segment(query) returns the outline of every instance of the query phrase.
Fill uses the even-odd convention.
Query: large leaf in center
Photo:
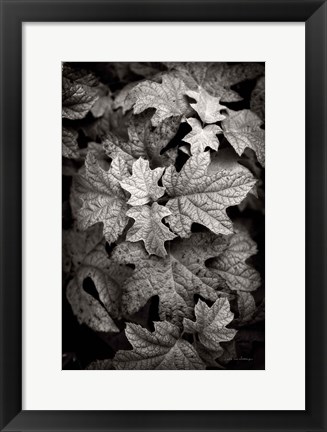
[[[207,171],[210,161],[210,152],[203,152],[195,155],[189,158],[179,173],[174,167],[168,167],[162,179],[164,185],[168,194],[171,198],[167,204],[168,209],[171,211],[172,215],[168,216],[167,220],[172,230],[181,237],[189,237],[191,233],[191,229],[192,223],[198,223],[204,225],[216,234],[232,234],[232,223],[226,213],[226,209],[231,206],[239,204],[245,197],[255,184],[255,180],[250,172],[228,171],[224,170],[220,171],[213,175],[208,175]]]
[[[140,206],[159,199],[164,193],[164,188],[157,184],[163,173],[164,168],[157,168],[152,171],[149,167],[149,161],[139,158],[132,166],[132,176],[123,179],[120,183],[123,188],[131,194],[128,204],[135,206]]]

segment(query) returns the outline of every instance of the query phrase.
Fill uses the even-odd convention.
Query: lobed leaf
[[[181,237],[189,237],[191,233],[191,225],[195,222],[205,226],[213,232],[217,234],[228,234],[232,233],[232,224],[226,213],[226,208],[240,203],[255,184],[255,180],[250,172],[226,171],[220,171],[213,175],[209,176],[207,171],[210,163],[210,156],[209,152],[203,152],[195,155],[189,158],[179,173],[174,167],[168,167],[162,179],[165,188],[170,198],[167,204],[167,208],[171,211],[172,215],[167,217],[167,221],[174,232]]]
[[[264,76],[260,78],[259,78],[254,89],[253,90],[251,94],[250,107],[252,112],[254,112],[263,122],[265,119],[265,78]]]
[[[261,281],[259,273],[252,267],[246,263],[246,260],[257,252],[257,247],[255,242],[250,237],[247,231],[238,229],[235,234],[232,234],[229,239],[229,245],[222,254],[210,262],[210,267],[213,272],[224,279],[230,289],[240,291],[255,291],[260,285]]]
[[[67,128],[63,127],[62,130],[62,156],[67,157],[65,158],[75,159],[79,158],[79,149],[77,141],[78,134],[75,130],[71,128]]]
[[[194,154],[204,152],[207,147],[209,147],[214,150],[218,151],[219,142],[216,135],[222,133],[222,129],[217,125],[208,125],[203,128],[199,120],[190,117],[187,121],[192,128],[191,132],[188,133],[183,139],[183,140],[191,145],[191,152],[194,156]]]
[[[222,297],[217,299],[211,307],[207,306],[207,304],[201,300],[199,300],[195,307],[195,311],[196,321],[192,321],[186,318],[183,321],[185,331],[191,333],[196,333],[202,345],[210,351],[218,353],[223,351],[220,345],[221,342],[226,342],[232,340],[238,331],[225,327],[233,320],[234,315],[230,310],[230,305],[227,298]]]
[[[102,241],[86,256],[77,271],[75,276],[67,286],[66,295],[74,313],[77,317],[80,324],[86,324],[95,331],[104,332],[120,332],[114,321],[115,318],[120,318],[121,314],[120,308],[121,292],[120,285],[131,270],[109,260],[105,250],[105,245]],[[83,289],[83,283],[88,278],[92,279],[99,298],[97,299]]]
[[[80,175],[76,180],[75,189],[77,196],[82,202],[82,207],[78,213],[78,221],[81,229],[85,229],[99,222],[103,223],[103,232],[106,239],[109,243],[116,241],[118,237],[123,231],[127,223],[127,219],[126,215],[127,207],[125,194],[119,183],[128,173],[127,167],[125,161],[118,157],[113,160],[108,172],[101,168],[94,154],[89,152],[86,157],[85,166],[86,170],[84,175]]]
[[[155,329],[152,333],[138,325],[128,323],[125,331],[127,337],[133,348],[132,350],[118,351],[115,356],[113,364],[116,369],[131,369],[146,370],[161,369],[165,370],[206,369],[204,364],[190,343],[180,338],[179,328],[168,322],[154,322]]]
[[[139,158],[132,166],[132,176],[126,178],[120,181],[120,186],[131,194],[128,204],[135,206],[140,206],[148,203],[152,201],[155,201],[164,195],[164,188],[158,185],[158,182],[163,174],[164,168],[158,168],[151,170],[149,166],[149,161]]]
[[[241,155],[247,147],[253,149],[256,154],[258,160],[263,167],[265,163],[265,148],[264,144],[265,140],[265,131],[260,128],[262,122],[260,118],[250,110],[234,111],[229,110],[228,116],[222,123],[222,128],[224,132],[224,135],[236,151],[238,155]]]
[[[159,83],[151,81],[145,81],[132,88],[129,94],[129,98],[134,102],[133,109],[135,114],[139,114],[149,108],[155,108],[156,111],[151,120],[153,126],[158,126],[164,119],[174,116],[183,116],[190,110],[185,96],[186,88],[183,81],[168,74],[162,75],[162,83]]]
[[[125,282],[123,286],[122,305],[123,310],[126,315],[132,315],[145,305],[148,300],[155,295],[159,295],[159,313],[160,319],[170,321],[180,326],[184,316],[192,318],[194,305],[194,295],[197,294],[209,300],[216,300],[219,290],[221,278],[205,266],[205,261],[210,258],[216,257],[225,250],[227,244],[223,236],[217,236],[211,233],[195,233],[188,239],[177,239],[169,243],[169,254],[165,259],[148,255],[140,243],[134,243],[124,242],[116,246],[112,255],[113,259],[122,264],[134,265],[135,269],[132,274]]]
[[[62,117],[72,120],[81,119],[85,117],[99,97],[97,92],[94,88],[90,87],[77,83],[71,82],[67,78],[63,77],[62,86]]]
[[[149,254],[154,254],[163,257],[167,255],[167,253],[164,245],[165,241],[171,240],[176,237],[162,222],[163,218],[171,214],[169,210],[166,207],[162,206],[155,202],[151,207],[147,206],[140,206],[134,207],[128,210],[127,215],[135,220],[134,224],[127,233],[126,240],[132,242],[136,242],[140,240],[144,241],[145,248]]]
[[[189,97],[195,99],[196,103],[190,103],[193,109],[197,112],[203,123],[209,124],[218,122],[225,119],[225,115],[221,114],[221,110],[225,109],[226,107],[220,104],[220,98],[215,97],[206,92],[203,88],[199,87],[196,91],[192,90],[188,90],[185,94]]]

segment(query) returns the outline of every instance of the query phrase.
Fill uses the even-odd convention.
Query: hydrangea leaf
[[[153,128],[151,121],[152,113],[148,111],[132,117],[128,130],[129,140],[133,153],[137,157],[143,157],[149,159],[151,167],[162,166],[167,166],[174,163],[176,156],[172,160],[171,153],[172,149],[165,151],[164,150],[167,145],[177,133],[180,123],[180,117],[173,116],[163,120],[157,127]]]
[[[198,354],[202,360],[206,365],[206,366],[217,369],[224,369],[224,367],[220,363],[217,363],[217,359],[223,355],[224,351],[224,349],[220,346],[215,350],[210,350],[207,348],[200,342],[195,338],[193,344]]]
[[[128,171],[125,161],[118,157],[113,160],[108,172],[102,169],[93,153],[89,152],[86,157],[85,166],[86,170],[84,175],[81,175],[76,179],[75,188],[78,198],[84,203],[78,213],[78,221],[82,230],[99,222],[103,222],[103,232],[106,239],[109,243],[116,241],[118,237],[123,231],[127,223],[127,218],[126,214],[127,208],[125,193],[120,185],[120,181],[128,175]]]
[[[231,360],[236,360],[240,357],[237,353],[236,346],[236,339],[235,337],[232,341],[224,343],[223,351],[221,355],[220,354],[218,360],[219,364],[224,366],[228,364]]]
[[[156,370],[161,369],[165,370],[206,369],[204,364],[191,344],[185,340],[180,338],[180,332],[179,328],[168,322],[154,322],[154,332],[149,331],[139,325],[128,323],[125,332],[128,339],[133,348],[132,350],[117,351],[113,362],[115,369],[140,370]]]
[[[108,131],[112,129],[112,121],[113,117],[111,109],[107,109],[105,113],[99,118],[94,119],[94,121],[90,122],[86,121],[81,125],[81,129],[86,137],[92,140],[97,142],[102,141],[105,137],[107,135]]]
[[[66,296],[80,324],[86,324],[94,330],[102,332],[120,332],[113,319],[120,318],[120,306],[121,292],[120,285],[131,270],[121,265],[109,260],[105,250],[105,243],[101,242],[85,257],[74,278],[70,282],[67,287]],[[97,299],[83,289],[83,283],[87,278],[91,278],[98,294],[99,299]]]
[[[218,63],[213,63],[207,71],[205,82],[205,89],[211,94],[215,96],[220,97],[222,101],[227,102],[238,101],[242,99],[239,94],[232,90],[230,88],[245,80],[255,79],[256,78],[264,73],[264,65],[257,63],[253,63],[249,62],[245,63],[236,63],[232,65],[224,62],[220,62]]]
[[[231,311],[229,302],[227,298],[222,297],[217,299],[210,308],[204,301],[199,300],[195,307],[196,322],[185,318],[183,322],[185,331],[191,333],[197,334],[199,340],[204,347],[211,351],[218,352],[221,350],[220,343],[229,341],[234,338],[237,331],[226,327],[233,319],[234,315]]]
[[[221,278],[212,273],[210,269],[206,265],[206,261],[216,257],[223,253],[228,246],[227,236],[217,235],[210,232],[198,232],[192,234],[189,238],[177,239],[170,243],[169,251],[172,258],[182,269],[184,266],[184,272],[189,271],[195,278],[195,285],[201,286],[200,282],[196,279],[198,279],[206,286],[206,291],[204,290],[199,291],[204,297],[214,299],[213,292],[207,287],[211,287],[217,291],[221,288]]]
[[[135,86],[139,84],[138,80],[137,82],[133,82],[129,83],[123,87],[120,91],[115,94],[115,97],[113,105],[114,109],[118,109],[121,108],[123,113],[124,114],[133,108],[133,101],[132,99],[128,97],[130,92]]]
[[[86,269],[78,271],[78,277],[73,279],[68,285],[66,294],[68,300],[71,305],[73,312],[77,317],[79,324],[85,324],[92,329],[99,332],[112,332],[117,333],[119,330],[114,321],[99,301],[85,291],[82,286],[82,280],[93,274]]]
[[[234,102],[242,100],[242,97],[236,92],[230,89],[230,83],[222,69],[218,71],[215,70],[215,63],[197,63],[192,62],[188,63],[168,63],[167,65],[177,72],[177,76],[183,80],[188,89],[192,90],[196,90],[200,87],[204,88],[210,95],[217,97],[226,102]],[[227,66],[225,73],[229,69]],[[216,79],[218,75],[220,79]]]
[[[123,288],[122,307],[126,315],[132,315],[145,305],[148,300],[155,295],[159,295],[159,315],[161,319],[171,321],[180,326],[183,316],[191,318],[193,314],[194,302],[194,295],[198,294],[209,300],[214,301],[218,295],[221,278],[205,266],[205,261],[210,258],[219,256],[227,245],[223,236],[219,236],[209,233],[195,233],[188,239],[175,239],[169,243],[169,254],[165,259],[154,256],[149,256],[140,243],[133,243],[125,242],[117,245],[111,257],[119,263],[136,266],[133,273],[125,282]]]
[[[105,359],[103,360],[97,360],[90,363],[86,368],[86,370],[113,370],[115,369],[113,365],[113,359]]]
[[[127,233],[126,240],[133,242],[136,242],[140,240],[144,241],[145,248],[149,254],[154,254],[163,257],[167,255],[167,253],[164,245],[165,241],[171,240],[176,237],[162,222],[163,218],[171,214],[169,210],[166,207],[162,206],[155,202],[151,206],[140,206],[134,207],[128,210],[127,215],[135,220],[134,224]]]
[[[76,68],[71,65],[67,63],[64,63],[62,73],[64,77],[72,82],[86,86],[91,87],[96,87],[99,85],[99,81],[94,75],[94,74],[84,69]]]
[[[68,230],[63,230],[62,244],[63,250],[63,270],[67,273],[74,274],[85,258],[102,239],[103,237],[101,224],[94,225],[86,230],[80,231],[75,223],[72,228]]]
[[[216,154],[212,155],[210,164],[208,168],[208,174],[217,173],[218,171],[225,170],[231,172],[238,172],[243,173],[254,172],[251,170],[247,167],[238,162],[244,163],[244,157],[242,160],[233,149],[232,147],[220,149]],[[242,206],[246,207],[249,201],[251,195],[258,198],[258,188],[261,181],[258,179],[256,183],[253,187],[249,192],[249,193],[239,205],[239,209]],[[254,158],[256,160],[255,155]]]
[[[129,94],[129,98],[134,102],[133,109],[135,114],[140,113],[149,108],[155,108],[156,110],[151,120],[153,126],[157,126],[165,119],[173,116],[177,116],[181,117],[189,111],[189,106],[185,96],[186,88],[183,81],[168,74],[162,75],[162,83],[145,80],[132,89]]]
[[[251,319],[250,320],[250,324],[252,324],[266,320],[265,319],[265,299],[262,300],[262,301],[257,307]]]
[[[260,118],[250,110],[234,111],[228,109],[228,116],[222,123],[222,128],[224,132],[224,135],[236,151],[238,155],[241,155],[247,147],[253,149],[256,154],[258,160],[263,167],[265,163],[265,131],[260,128],[262,122]]]
[[[209,124],[226,119],[224,115],[219,112],[227,107],[220,104],[220,98],[215,97],[206,92],[203,88],[199,87],[199,90],[188,90],[185,94],[196,101],[195,103],[189,103],[198,114],[204,123]]]
[[[241,159],[231,147],[226,147],[228,148],[219,149],[219,151],[211,156],[211,160],[210,164],[208,168],[208,174],[214,174],[219,171],[224,170],[232,172],[238,171],[240,172],[251,172],[251,170],[239,163]]]
[[[236,63],[232,65],[227,63],[220,62],[216,63],[204,62],[206,63],[184,62],[182,63],[166,63],[166,66],[173,71],[176,71],[178,77],[182,79],[187,87],[192,90],[196,90],[200,86],[204,88],[207,92],[213,96],[218,97],[225,102],[236,102],[243,99],[236,91],[230,89],[231,87],[245,80],[257,78],[264,73],[264,66],[258,63]]]
[[[171,117],[164,120],[155,128],[151,125],[151,113],[146,112],[139,115],[133,116],[128,127],[128,134],[129,140],[126,141],[112,134],[108,134],[103,144],[107,155],[112,158],[119,155],[127,162],[130,169],[134,161],[140,157],[149,160],[151,168],[163,166],[169,166],[175,162],[177,152],[175,148],[163,152],[164,149],[177,132],[180,122],[179,117]]]
[[[218,151],[219,142],[216,135],[222,133],[222,129],[217,125],[208,125],[203,128],[200,121],[194,118],[189,118],[187,121],[192,128],[192,130],[182,139],[191,145],[191,153],[194,154],[202,152],[208,147],[214,150]]]
[[[99,97],[90,110],[92,114],[95,118],[99,118],[103,116],[106,112],[111,111],[113,102],[111,96],[112,95],[106,95]]]
[[[174,73],[171,71],[177,71],[177,75],[183,80],[186,86],[190,89],[196,89],[204,84],[208,68],[213,64],[209,62],[202,63],[204,62],[181,62],[183,63],[175,62],[165,62],[166,65],[171,72],[169,73]]]
[[[67,78],[63,77],[62,86],[62,117],[67,118],[71,120],[83,119],[90,110],[99,97],[98,93],[94,88],[68,80]]]
[[[216,258],[209,264],[212,271],[223,278],[231,290],[244,291],[254,291],[259,287],[261,282],[259,273],[252,267],[246,263],[246,260],[257,252],[257,247],[255,242],[251,238],[247,231],[238,229],[235,234],[232,234],[229,238],[229,244],[225,251]]]
[[[149,166],[149,161],[141,158],[140,158],[135,162],[133,163],[132,170],[132,176],[123,179],[120,183],[121,187],[123,188],[131,194],[128,204],[135,206],[141,206],[151,201],[155,201],[164,195],[164,188],[157,184],[163,173],[164,168],[158,168],[151,170]]]
[[[159,69],[157,68],[152,64],[148,62],[133,62],[131,63],[130,64],[130,69],[137,75],[142,76],[146,78],[151,78],[151,77],[159,72]]]
[[[103,141],[103,146],[104,150],[108,157],[112,159],[119,157],[125,161],[130,171],[131,171],[133,164],[136,160],[132,153],[132,149],[130,145],[120,137],[112,133],[108,133]]]
[[[62,132],[62,155],[67,158],[74,159],[80,158],[79,157],[79,149],[77,141],[78,134],[75,130],[71,128],[67,128],[63,127]]]
[[[231,206],[239,204],[253,187],[256,182],[250,172],[232,172],[223,170],[211,176],[207,174],[208,165],[210,164],[210,152],[203,152],[195,155],[189,158],[179,173],[174,167],[168,167],[162,179],[164,187],[171,198],[166,205],[173,215],[166,217],[172,231],[182,237],[189,237],[191,233],[191,225],[195,222],[205,226],[213,232],[217,234],[228,234],[232,233],[232,224],[226,213],[226,209]]]
[[[251,94],[250,107],[252,112],[253,111],[263,122],[265,119],[265,78],[264,76],[259,78],[254,89],[253,90]]]
[[[244,291],[240,291],[238,292],[237,301],[239,313],[239,320],[243,323],[245,323],[251,320],[256,310],[256,304],[253,295],[249,292]]]

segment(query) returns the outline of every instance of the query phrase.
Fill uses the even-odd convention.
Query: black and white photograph
[[[62,67],[62,370],[265,370],[265,63],[255,62],[63,62]]]

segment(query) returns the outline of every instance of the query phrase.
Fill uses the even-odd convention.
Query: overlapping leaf
[[[72,64],[66,63],[64,63],[62,69],[62,74],[64,78],[74,83],[89,87],[96,87],[100,84],[99,83],[98,79],[96,78],[94,74],[84,69],[73,67]]]
[[[97,360],[93,362],[92,362],[87,366],[86,370],[114,370],[113,361],[112,359],[105,359],[103,360]]]
[[[259,77],[264,73],[264,66],[259,63],[255,63],[247,62],[230,64],[222,62],[214,63],[207,71],[205,89],[211,94],[215,96],[220,97],[222,101],[227,102],[236,101],[242,98],[230,88],[243,81],[250,80]]]
[[[63,231],[62,241],[63,255],[63,270],[67,273],[74,274],[85,258],[103,238],[102,229],[99,223],[87,229],[82,231],[74,224],[71,229]]]
[[[71,120],[81,119],[85,117],[99,97],[97,91],[91,87],[86,86],[82,84],[75,83],[70,81],[64,77],[62,84],[62,116]]]
[[[208,287],[212,288],[218,291],[223,287],[223,285],[220,277],[213,273],[206,265],[206,261],[222,254],[228,248],[228,240],[226,236],[218,235],[208,232],[201,232],[193,233],[189,238],[177,239],[169,244],[169,252],[172,260],[178,262],[178,268],[185,269],[180,271],[185,273],[190,272],[195,279],[195,286],[201,286],[200,281],[207,287],[207,292],[203,290],[197,292],[207,298],[214,298],[214,294]]]
[[[221,62],[217,63],[204,63],[187,62],[183,63],[165,63],[170,70],[176,71],[178,75],[184,82],[187,87],[192,90],[196,90],[200,86],[204,88],[207,92],[213,96],[219,97],[223,102],[233,102],[240,101],[242,98],[237,92],[231,89],[231,87],[243,81],[256,78],[264,73],[264,66],[258,63],[240,63],[230,64]]]
[[[131,194],[128,204],[135,206],[140,206],[156,200],[163,196],[165,189],[157,184],[163,173],[164,168],[157,168],[153,170],[150,169],[148,160],[140,158],[135,162],[133,163],[132,170],[133,175],[120,181],[120,186]]]
[[[174,167],[168,167],[163,177],[163,184],[170,198],[167,204],[168,209],[171,211],[172,215],[166,218],[172,230],[181,237],[188,237],[191,232],[191,227],[194,222],[204,225],[216,234],[230,234],[232,231],[232,224],[226,213],[226,209],[230,206],[239,204],[253,187],[256,182],[250,172],[239,172],[221,171],[209,177],[207,171],[210,160],[210,156],[209,152],[204,152],[190,157],[179,173]]]
[[[254,314],[256,310],[256,304],[253,295],[249,292],[243,291],[239,291],[238,294],[237,299],[239,314],[239,320],[243,323],[250,321]]]
[[[194,239],[186,241],[178,240],[170,242],[169,254],[165,259],[154,256],[149,256],[140,243],[123,242],[114,249],[112,258],[122,264],[131,264],[135,266],[133,273],[125,282],[123,287],[122,306],[125,315],[131,315],[138,311],[152,296],[159,295],[159,315],[161,320],[167,320],[179,325],[184,317],[192,317],[194,305],[194,295],[198,294],[207,299],[214,301],[217,297],[217,292],[221,278],[205,267],[205,260],[218,255],[225,247],[224,241],[221,237],[217,239],[210,234],[199,233],[194,235]]]
[[[169,166],[175,162],[176,154],[174,149],[165,150],[165,148],[175,135],[176,134],[180,124],[180,116],[172,116],[160,122],[160,124],[155,127],[152,126],[151,117],[152,119],[152,112],[147,111],[139,115],[133,116],[130,124],[128,130],[130,144],[134,151],[135,157],[144,157],[149,159],[151,167],[164,166]]]
[[[161,71],[158,69],[158,65],[154,65],[153,63],[147,62],[132,62],[131,61],[130,66],[131,71],[137,75],[142,76],[146,78],[150,78],[154,75]]]
[[[65,126],[62,130],[62,155],[67,158],[74,159],[78,158],[79,156],[79,149],[77,141],[78,134],[74,129],[70,128],[65,128]]]
[[[212,96],[201,87],[197,90],[188,90],[185,94],[196,101],[195,103],[189,103],[192,107],[198,114],[202,121],[207,124],[211,124],[225,119],[225,115],[221,114],[221,110],[227,108],[220,104],[220,98]]]
[[[95,118],[99,118],[103,116],[106,112],[111,111],[112,104],[112,100],[111,95],[104,95],[99,97],[90,110],[92,114]]]
[[[225,136],[238,154],[241,155],[247,147],[253,149],[256,154],[258,160],[263,167],[265,163],[265,131],[260,128],[262,122],[260,118],[250,110],[234,111],[228,110],[228,117],[222,122],[222,126]]]
[[[177,150],[173,149],[163,152],[166,146],[176,133],[179,126],[180,121],[178,117],[171,117],[162,121],[158,126],[154,128],[151,123],[151,113],[148,112],[132,117],[128,129],[129,140],[126,141],[109,133],[104,143],[104,148],[109,157],[114,157],[118,155],[125,159],[131,169],[134,160],[140,157],[148,159],[152,168],[171,165],[175,162]]]
[[[225,251],[210,263],[210,267],[212,271],[223,278],[231,290],[244,291],[254,291],[259,287],[261,282],[259,273],[251,266],[246,263],[246,260],[257,252],[257,247],[255,242],[251,238],[247,231],[243,230],[237,230],[237,232],[229,237],[229,244]]]
[[[100,242],[84,259],[77,271],[76,276],[70,282],[67,287],[66,295],[74,313],[77,317],[79,323],[87,325],[96,331],[103,332],[118,332],[119,330],[114,321],[115,318],[119,318],[121,314],[120,309],[121,290],[120,286],[129,273],[130,269],[109,260],[105,250],[104,242]],[[97,299],[83,289],[83,283],[88,278],[92,279],[99,298]]]
[[[189,111],[189,106],[185,96],[186,88],[183,81],[168,74],[162,75],[162,83],[158,83],[153,81],[146,81],[142,82],[130,90],[129,97],[134,103],[133,108],[135,114],[139,114],[149,108],[155,108],[156,110],[151,120],[153,126],[158,126],[161,122],[167,118],[175,116],[181,117]]]
[[[162,222],[163,218],[171,214],[169,210],[166,207],[162,206],[155,202],[151,206],[140,206],[134,207],[128,210],[127,215],[135,220],[134,226],[128,230],[126,238],[128,241],[135,242],[142,240],[148,253],[157,255],[163,257],[167,255],[167,253],[164,245],[166,241],[174,239],[177,236],[171,232]]]
[[[265,120],[265,78],[264,76],[260,78],[259,78],[254,89],[253,90],[251,94],[250,107],[253,112],[263,121]]]
[[[93,153],[88,153],[85,163],[85,173],[76,178],[75,189],[78,199],[82,201],[82,207],[78,213],[78,219],[80,227],[84,229],[99,222],[103,222],[103,232],[106,239],[109,243],[116,241],[118,237],[123,231],[127,223],[127,218],[126,214],[127,208],[125,193],[119,184],[128,174],[127,167],[125,161],[118,157],[113,160],[108,172],[102,169],[99,164]]]
[[[218,150],[219,142],[216,134],[222,133],[222,129],[216,125],[208,125],[203,128],[199,120],[193,118],[189,118],[187,122],[193,129],[182,139],[191,145],[191,153],[194,154],[202,152],[208,147],[214,150]]]
[[[199,340],[203,346],[209,350],[218,353],[223,351],[219,343],[229,341],[233,339],[237,331],[226,327],[233,320],[234,315],[230,310],[230,305],[227,298],[222,297],[217,299],[210,308],[205,302],[199,300],[195,307],[196,322],[185,318],[183,322],[185,331],[187,332],[194,333],[198,336]]]
[[[123,113],[124,114],[131,109],[132,109],[134,101],[130,98],[128,97],[131,90],[139,83],[138,81],[134,81],[134,82],[129,83],[125,86],[119,91],[115,94],[114,104],[113,105],[114,109],[118,109],[121,108]]]
[[[63,253],[63,284],[67,292],[67,298],[78,321],[96,331],[110,333],[102,336],[110,346],[110,357],[116,353],[115,359],[100,360],[90,364],[88,369],[183,369],[224,368],[233,359],[233,368],[239,364],[238,357],[253,357],[253,342],[246,343],[248,328],[262,336],[260,321],[264,320],[263,291],[259,274],[252,264],[259,266],[262,256],[249,260],[256,252],[256,246],[244,227],[249,226],[250,210],[261,216],[263,209],[263,190],[257,188],[263,180],[264,148],[264,66],[257,63],[122,63],[104,64],[91,66],[99,78],[73,64],[63,66],[63,151],[64,175],[73,177],[69,201],[68,196],[69,189],[65,186]],[[231,111],[224,102],[240,100],[255,84],[243,80],[254,80],[258,83],[244,101],[252,110]],[[249,195],[259,192],[255,207],[250,205]],[[186,121],[193,129],[185,136],[185,125],[180,123]],[[121,323],[132,320],[123,333]],[[242,214],[237,226],[234,221],[237,213]],[[236,315],[235,320],[230,308],[231,303]],[[149,331],[156,319],[154,332]],[[71,181],[65,177],[66,186]]]
[[[246,167],[241,163],[244,163],[244,159],[241,159],[231,147],[218,150],[220,151],[213,155],[212,155],[210,163],[208,169],[208,174],[214,174],[222,170],[234,173],[238,172],[241,173],[253,173],[253,170],[249,168],[250,165],[252,169],[251,163],[248,163]],[[262,181],[258,180],[253,187],[246,196],[243,201],[238,205],[240,209],[242,205],[244,209],[249,202],[250,197],[258,198],[258,189]],[[256,161],[255,155],[254,157],[255,161]]]
[[[155,331],[151,332],[138,325],[128,323],[125,331],[127,337],[133,348],[132,350],[118,351],[115,356],[113,363],[116,369],[122,369],[133,370],[131,369],[146,370],[161,369],[168,370],[205,369],[205,365],[200,358],[191,344],[185,340],[180,338],[180,332],[179,328],[168,322],[154,322]]]

